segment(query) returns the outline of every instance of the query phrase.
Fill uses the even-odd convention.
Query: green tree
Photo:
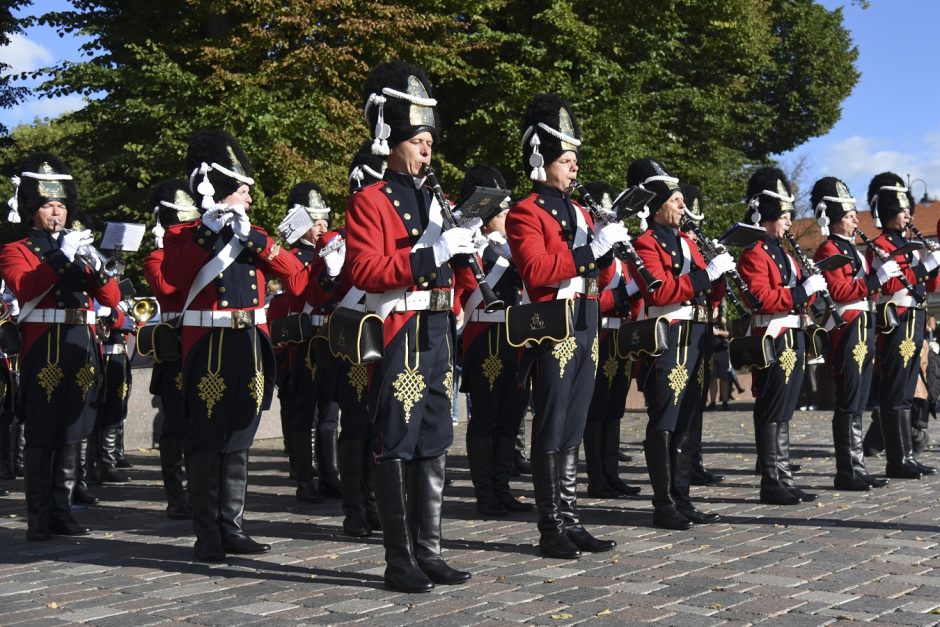
[[[14,15],[15,11],[30,4],[30,0],[7,0],[0,8],[0,47],[6,46],[11,43],[10,35],[22,33],[22,21]],[[10,74],[11,66],[0,59],[0,108],[10,108],[20,102],[27,92],[25,87],[14,84],[15,75]],[[8,135],[10,130],[0,123],[0,144],[9,143]]]

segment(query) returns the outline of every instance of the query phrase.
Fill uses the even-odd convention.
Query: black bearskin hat
[[[700,221],[704,219],[703,207],[703,203],[700,191],[698,187],[690,184],[682,183],[680,189],[683,195],[685,207],[685,213],[691,220]]]
[[[329,225],[331,218],[331,209],[326,201],[326,197],[322,189],[318,184],[311,182],[301,182],[293,187],[288,197],[287,204],[287,208],[289,212],[298,206],[303,207],[314,222],[318,220],[325,220]]]
[[[198,131],[191,137],[185,160],[185,169],[190,172],[189,182],[191,191],[196,198],[201,198],[201,204],[204,209],[209,208],[210,202],[219,202],[236,191],[242,185],[254,186],[254,181],[251,177],[253,173],[251,163],[234,137],[222,130],[213,129]]]
[[[164,228],[197,219],[201,213],[191,194],[188,183],[182,180],[166,180],[154,185],[151,189],[150,202],[156,215],[156,224],[154,228],[160,227]]]
[[[581,134],[579,124],[569,103],[556,94],[539,94],[534,97],[528,105],[521,123],[523,170],[531,169],[529,176],[533,181],[544,181],[546,177],[544,167],[557,159],[566,151],[579,152]]]
[[[584,187],[596,203],[603,209],[608,212],[612,211],[613,201],[617,196],[617,192],[608,184],[599,180],[595,180],[584,184]]]
[[[64,204],[68,212],[66,226],[69,226],[79,210],[76,184],[64,163],[55,155],[45,152],[39,152],[30,155],[23,159],[18,169],[19,174],[13,178],[14,193],[8,204],[11,209],[8,215],[8,220],[15,223],[20,221],[31,222],[34,214],[41,206],[50,201],[57,200]]]
[[[350,166],[348,178],[349,184],[349,191],[352,192],[372,184],[382,179],[387,165],[384,157],[372,154],[372,140],[365,140],[354,157]]]
[[[794,213],[794,198],[792,194],[790,184],[785,174],[779,168],[768,166],[757,169],[752,175],[748,182],[746,195],[748,199],[744,221],[757,225],[764,221],[774,221],[780,218],[786,212]]]
[[[477,186],[502,189],[507,189],[505,179],[497,169],[484,163],[478,163],[467,171],[460,187],[458,205],[468,198],[474,191]],[[508,208],[509,196],[500,204],[491,206],[490,210],[479,216],[486,223],[503,210]]]
[[[373,133],[372,152],[377,155],[389,155],[390,148],[422,132],[430,132],[436,142],[439,137],[439,123],[436,110],[437,101],[433,97],[431,85],[423,69],[397,60],[376,65],[365,84],[363,94],[363,103],[365,119]]]
[[[680,192],[679,179],[668,174],[659,162],[651,158],[642,158],[634,161],[629,165],[627,173],[627,183],[629,187],[639,187],[655,194],[648,204],[637,215],[641,220],[641,229],[646,230],[647,226],[646,221],[649,216],[654,213],[677,192]]]
[[[820,231],[824,236],[828,236],[830,224],[841,221],[848,212],[856,210],[856,201],[843,181],[835,177],[825,177],[816,181],[811,191],[810,202],[814,210]]]
[[[868,203],[873,213],[876,227],[881,228],[889,220],[906,209],[908,209],[913,217],[916,205],[912,194],[905,184],[904,180],[897,174],[890,172],[884,172],[875,176],[871,181],[868,188]]]

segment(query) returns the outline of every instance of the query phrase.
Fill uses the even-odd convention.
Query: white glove
[[[339,274],[344,264],[346,251],[345,244],[327,254],[324,259],[328,275],[331,277],[337,277]]]
[[[234,210],[230,215],[232,215],[232,231],[239,240],[244,241],[247,239],[251,231],[251,223],[244,207],[238,206]]]
[[[901,271],[899,266],[895,260],[890,259],[877,269],[876,274],[880,284],[883,285],[891,278],[897,277],[901,275]]]
[[[923,264],[928,272],[932,272],[940,266],[940,251],[935,251],[928,254],[922,261]]]
[[[473,230],[461,227],[455,227],[442,232],[441,236],[434,242],[432,246],[435,262],[437,266],[442,265],[451,259],[453,256],[461,254],[475,254],[476,250],[473,244]]]
[[[472,230],[479,229],[483,226],[483,222],[481,218],[477,217],[471,218],[467,220],[463,223],[461,223],[460,219],[455,217],[457,223],[460,227],[467,228]]]
[[[94,240],[93,233],[89,230],[74,230],[60,235],[59,244],[61,251],[71,263],[73,262],[76,253],[81,247],[91,245]]]
[[[589,245],[596,260],[606,254],[617,242],[630,242],[630,236],[625,226],[619,222],[615,222],[605,225],[595,224],[593,241]]]
[[[828,288],[824,277],[820,274],[813,274],[803,281],[802,286],[807,295],[807,296],[824,291]]]
[[[707,264],[706,271],[711,282],[715,281],[728,272],[734,269],[736,264],[732,256],[727,251],[716,256]]]
[[[226,207],[214,207],[214,208],[206,210],[201,219],[203,224],[213,232],[218,233],[233,218],[233,214],[228,211]]]
[[[500,256],[511,260],[512,256],[508,243],[504,235],[497,231],[495,231],[490,233],[487,237],[489,244],[494,250]]]

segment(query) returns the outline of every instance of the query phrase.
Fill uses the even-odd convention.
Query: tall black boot
[[[467,449],[468,463],[476,501],[476,508],[479,513],[484,515],[502,517],[508,513],[506,507],[496,498],[493,479],[494,471],[494,445],[492,439],[487,436],[473,436],[467,435]]]
[[[782,485],[803,502],[811,502],[816,500],[817,494],[808,493],[799,488],[794,485],[792,477],[792,469],[793,465],[790,462],[790,446],[789,421],[776,423],[777,443],[777,464],[778,476]]]
[[[435,458],[406,462],[408,519],[415,545],[415,558],[420,568],[435,584],[454,585],[468,581],[472,577],[469,572],[456,570],[448,565],[441,554],[441,524],[446,455],[441,455]]]
[[[270,545],[254,541],[243,529],[243,518],[247,493],[248,449],[224,454],[222,458],[221,470],[220,513],[222,547],[227,553],[244,554],[257,554],[270,552]]]
[[[89,471],[88,466],[88,455],[89,443],[87,435],[80,441],[78,452],[78,461],[75,488],[73,492],[72,499],[73,503],[85,505],[94,505],[98,503],[99,499],[89,492],[87,479]]]
[[[0,424],[0,480],[12,480],[16,478],[14,467],[14,436],[13,438],[14,425],[10,423],[8,424]]]
[[[364,473],[365,482],[364,501],[366,513],[366,519],[373,531],[381,531],[382,525],[375,496],[373,478],[373,473],[376,467],[370,460],[372,447],[370,443],[367,439],[364,443],[365,475]]]
[[[899,411],[890,411],[881,413],[881,425],[884,438],[886,461],[886,476],[893,478],[920,479],[923,473],[920,468],[914,464],[911,452],[912,446],[910,440],[910,427],[904,428],[905,423],[909,424],[909,416]]]
[[[21,477],[25,476],[25,425],[21,422],[14,422],[13,427],[13,455],[14,471],[17,477]]]
[[[850,428],[851,460],[853,468],[853,472],[856,477],[860,478],[874,488],[879,488],[887,485],[888,479],[875,477],[868,473],[864,460],[862,425],[862,413],[853,413]]]
[[[90,534],[90,530],[78,524],[71,514],[71,499],[77,473],[79,444],[61,446],[55,450],[53,464],[52,508],[50,516],[50,531],[55,535],[77,536]]]
[[[313,468],[314,450],[314,436],[306,437],[306,429],[302,429],[299,433],[295,433],[291,439],[293,447],[293,473],[297,482],[296,497],[298,501],[309,503],[320,503],[324,501],[324,497],[320,491],[314,478]],[[310,430],[311,434],[316,430]]]
[[[559,510],[564,525],[566,536],[582,551],[596,553],[613,550],[617,545],[615,541],[598,539],[590,534],[580,521],[580,517],[577,507],[577,472],[579,447],[575,446],[561,450],[561,463],[559,468],[560,498]]]
[[[718,484],[724,481],[725,477],[711,472],[704,467],[703,457],[701,443],[701,431],[695,433],[696,441],[693,445],[691,464],[691,484],[697,486],[704,486]]]
[[[538,515],[538,528],[540,533],[539,548],[543,556],[564,559],[575,559],[581,557],[581,550],[567,535],[560,510],[561,504],[561,466],[563,462],[560,451],[548,451],[532,452],[532,473],[534,493]]]
[[[340,439],[338,445],[338,458],[341,488],[342,492],[342,507],[345,517],[342,524],[344,534],[353,537],[364,537],[370,535],[371,529],[366,516],[365,496],[368,488],[365,478],[366,468],[366,441],[355,439]]]
[[[900,412],[899,422],[902,432],[902,439],[905,449],[905,459],[910,461],[923,475],[933,475],[938,473],[936,467],[927,466],[921,463],[914,457],[912,412],[909,408]]]
[[[192,512],[189,506],[184,484],[186,480],[186,472],[184,466],[184,442],[181,438],[167,437],[161,437],[159,444],[161,467],[161,474],[167,499],[166,516],[171,519],[183,520],[192,518]]]
[[[836,464],[836,474],[834,480],[834,488],[850,491],[867,491],[871,489],[869,482],[855,474],[855,465],[853,461],[852,433],[854,414],[836,411],[832,418],[832,430]]]
[[[124,420],[117,427],[116,449],[115,450],[116,464],[117,468],[126,469],[133,468],[133,464],[128,461],[125,456],[124,437]]]
[[[583,438],[583,443],[588,481],[587,493],[591,496],[597,498],[617,498],[622,494],[610,485],[604,472],[604,427],[602,423],[590,420],[586,423]]]
[[[131,481],[130,477],[117,467],[117,451],[118,431],[117,427],[112,426],[99,431],[98,445],[99,457],[98,465],[99,477],[102,482],[109,483],[125,483]]]
[[[221,454],[216,451],[198,449],[189,455],[189,480],[188,485],[191,499],[193,530],[196,540],[194,548],[198,561],[219,561],[226,558],[222,543],[220,520]]]
[[[510,481],[513,474],[515,447],[515,437],[500,436],[493,439],[493,473],[492,477],[493,491],[498,501],[508,512],[528,512],[534,508],[533,504],[519,501],[511,492]]]
[[[407,518],[405,486],[405,462],[399,459],[391,459],[374,464],[372,473],[375,487],[375,494],[382,526],[386,566],[384,577],[385,586],[392,590],[411,593],[418,592],[428,592],[434,588],[434,583],[419,566],[415,558],[415,552],[411,533]]]
[[[678,434],[674,434],[670,446],[671,494],[677,510],[691,522],[695,524],[710,524],[720,521],[720,514],[707,514],[697,509],[692,503],[690,498],[691,476],[691,463],[693,446],[690,441],[693,436],[688,431]]]
[[[658,432],[647,428],[647,437],[643,444],[646,461],[653,491],[652,503],[654,507],[653,523],[656,527],[675,530],[687,530],[691,528],[691,522],[678,511],[672,497],[671,458],[670,454],[672,433],[664,430]]]
[[[604,425],[602,441],[603,471],[608,485],[622,495],[635,495],[641,493],[641,488],[637,486],[631,486],[621,479],[619,472],[619,464],[621,460],[620,451],[620,420],[608,420]]]
[[[31,541],[43,541],[51,538],[50,522],[52,503],[52,469],[54,450],[47,448],[35,448],[31,447],[24,450],[24,484],[27,509],[27,539]]]
[[[876,407],[871,414],[871,422],[863,440],[863,451],[865,456],[874,456],[887,449],[886,438],[884,433],[880,408]]]
[[[318,429],[316,446],[317,456],[317,463],[319,470],[319,486],[321,494],[326,498],[342,499],[338,466],[338,434],[337,430]]]
[[[760,498],[760,503],[779,505],[795,505],[800,503],[800,499],[789,490],[781,480],[777,458],[777,423],[770,422],[755,425],[755,438],[758,460],[758,467],[761,475]]]
[[[525,451],[526,444],[525,431],[525,419],[520,421],[519,430],[514,439],[514,471],[513,476],[526,475],[532,474],[532,465],[530,461],[526,456]]]

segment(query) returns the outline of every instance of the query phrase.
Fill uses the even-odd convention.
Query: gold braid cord
[[[673,390],[674,394],[673,404],[677,405],[679,397],[682,392],[685,388],[689,379],[688,373],[684,365],[676,364],[668,375],[669,387]]]
[[[305,363],[309,372],[310,372],[312,382],[316,380],[317,370],[318,370],[317,365],[313,360],[312,355],[312,341],[308,344],[305,359]]]
[[[603,368],[603,372],[608,380],[608,388],[612,389],[613,380],[616,375],[618,367],[618,361],[612,353],[605,362]]]
[[[38,380],[39,384],[45,391],[47,395],[47,402],[51,402],[53,392],[56,389],[63,378],[63,370],[56,364],[48,363],[38,372]]]
[[[489,388],[491,392],[494,390],[494,386],[496,381],[502,372],[503,366],[502,362],[498,355],[489,354],[482,364],[482,371],[489,383]]]
[[[789,381],[797,362],[797,357],[795,352],[792,348],[788,347],[779,355],[778,362],[785,377],[785,384],[790,382]]]
[[[264,395],[265,385],[264,375],[262,370],[256,369],[248,384],[250,397],[255,400],[256,406],[255,412],[256,414],[260,412]]]
[[[183,381],[182,370],[176,374],[176,376],[174,380],[175,386],[178,391],[183,391]]]
[[[81,389],[83,398],[87,395],[89,390],[94,383],[95,375],[95,368],[89,363],[87,363],[80,368],[76,375],[76,382]],[[122,401],[125,396],[122,395]]]
[[[394,398],[401,402],[405,411],[405,424],[410,423],[412,408],[420,401],[423,396],[426,386],[424,377],[416,368],[412,369],[406,365],[404,370],[398,374],[392,385],[395,391]]]
[[[366,366],[359,364],[358,365],[354,365],[349,368],[347,376],[348,381],[352,388],[356,390],[357,396],[357,401],[362,402],[362,394],[365,388],[368,384],[368,375]]]
[[[0,405],[6,397],[7,389],[7,383],[0,378]]]
[[[570,337],[557,343],[552,350],[552,355],[558,360],[559,366],[559,377],[563,378],[565,369],[568,362],[573,358],[576,348],[576,341],[574,337]]]
[[[453,403],[453,395],[454,375],[454,371],[452,366],[444,376],[443,384],[445,388],[445,392],[449,400]]]
[[[700,391],[704,390],[705,376],[705,363],[706,362],[702,361],[697,371],[696,380]]]
[[[899,345],[899,353],[903,360],[903,364],[904,368],[907,368],[909,362],[916,352],[916,345],[910,337],[906,337]]]
[[[853,349],[852,354],[858,366],[858,370],[859,374],[862,374],[864,362],[868,353],[868,346],[860,339]]]
[[[206,403],[207,415],[211,420],[215,404],[222,399],[226,386],[225,382],[219,374],[215,372],[208,372],[201,378],[197,388],[199,398]]]
[[[592,358],[595,368],[595,373],[599,363],[599,340],[597,335],[595,335],[592,345]]]
[[[125,382],[121,384],[120,397],[122,401],[126,399],[128,394],[129,388],[128,384]]]

